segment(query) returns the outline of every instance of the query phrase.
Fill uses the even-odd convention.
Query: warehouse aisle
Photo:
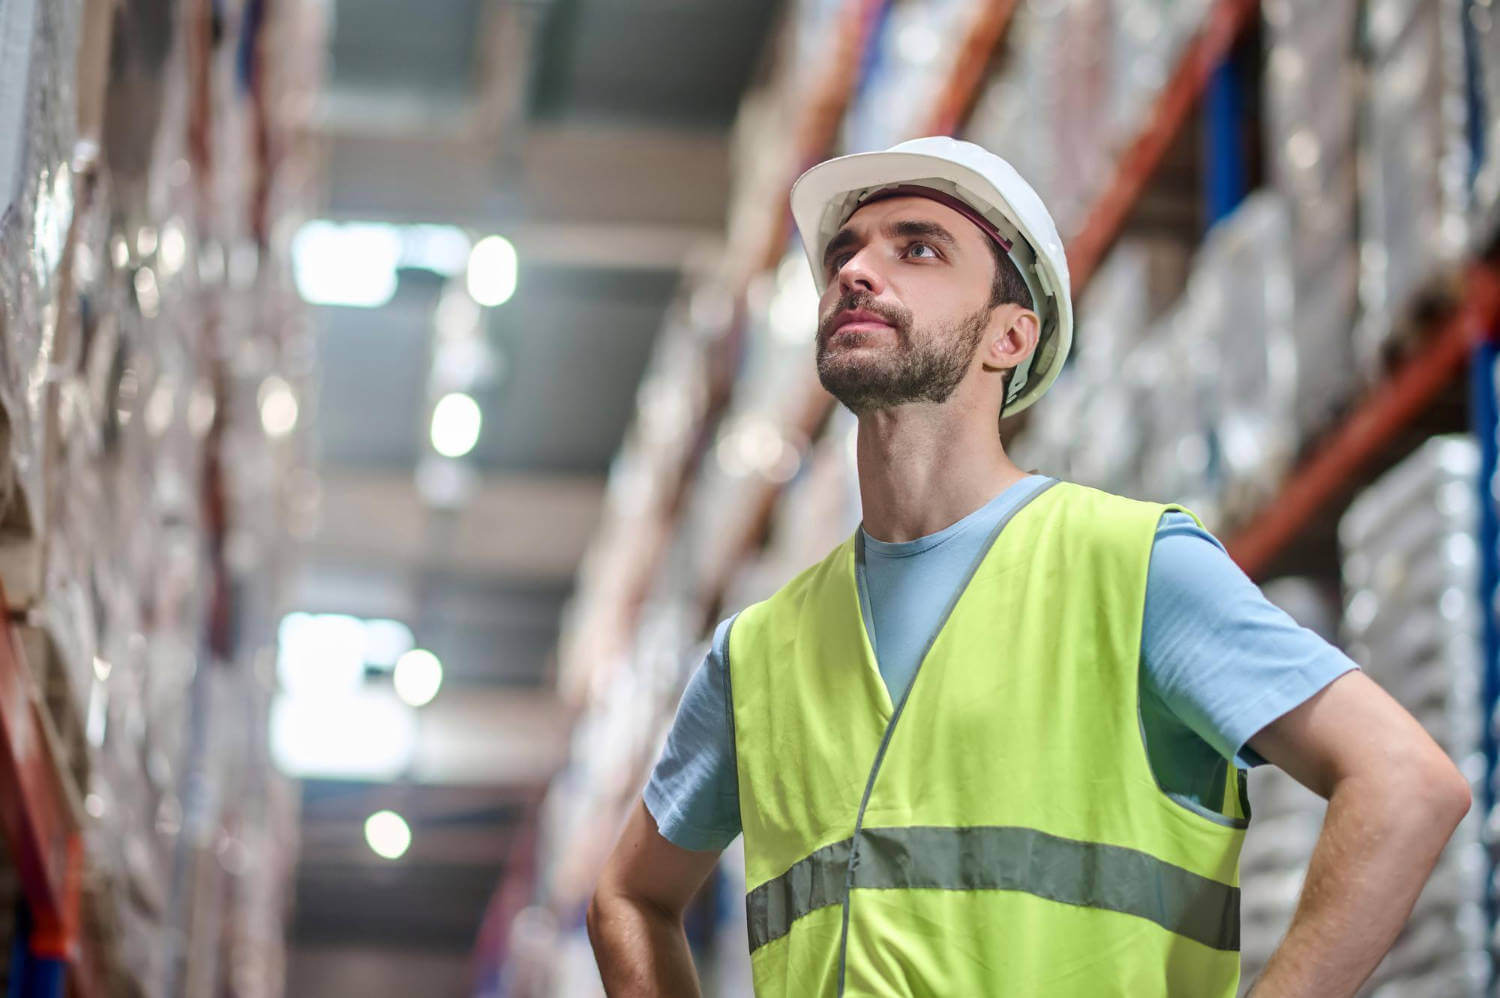
[[[1023,469],[1194,512],[1277,608],[1342,651],[1413,714],[1469,780],[1473,801],[1407,924],[1361,995],[1484,998],[1497,992],[1500,603],[1500,29],[1488,0],[683,0],[624,5],[594,0],[0,0],[0,774],[0,980],[13,996],[593,998],[603,994],[585,916],[611,847],[639,798],[717,623],[770,595],[861,526],[855,419],[816,378],[818,294],[787,204],[790,185],[812,163],[929,134],[963,137],[1008,159],[1052,211],[1071,272],[1074,349],[1045,400],[999,425],[1006,452]],[[1327,803],[1272,766],[1253,768],[1239,898],[1242,995],[1284,937]],[[707,996],[751,995],[744,843],[734,840],[686,911],[683,928]]]

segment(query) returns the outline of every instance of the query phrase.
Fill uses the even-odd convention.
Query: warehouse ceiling
[[[630,418],[636,386],[684,263],[712,252],[722,236],[729,179],[726,130],[762,55],[776,5],[759,0],[328,0],[327,79],[316,114],[322,185],[312,212],[327,220],[457,224],[476,236],[501,233],[515,245],[519,263],[515,297],[486,314],[483,327],[497,371],[474,391],[484,419],[466,499],[451,508],[435,508],[417,487],[418,470],[432,454],[428,438],[433,321],[444,280],[426,270],[401,270],[392,301],[379,308],[313,306],[321,371],[315,407],[323,494],[321,526],[307,544],[292,609],[400,619],[445,663],[445,689],[421,716],[422,737],[439,734],[419,777],[392,784],[316,781],[304,785],[304,838],[294,942],[304,946],[367,943],[468,949],[529,803],[565,747],[565,721],[551,698],[549,666],[561,610],[600,508],[605,471]],[[358,833],[363,816],[383,806],[401,809],[413,823],[412,853],[395,864],[374,858]]]

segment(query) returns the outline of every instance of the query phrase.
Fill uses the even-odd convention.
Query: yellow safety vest
[[[856,539],[852,538],[768,599],[744,610],[731,626],[728,655],[748,893],[747,910],[755,991],[758,996],[1014,996],[1018,998],[1234,998],[1239,976],[1238,858],[1248,817],[1242,773],[1227,762],[1223,815],[1189,808],[1161,791],[1148,764],[1138,713],[1139,652],[1148,563],[1157,521],[1170,506],[1139,502],[1062,481],[1038,493],[1001,523],[930,646],[902,701],[893,706],[868,642],[855,582]]]

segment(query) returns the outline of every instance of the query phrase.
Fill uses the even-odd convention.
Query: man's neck
[[[857,459],[864,528],[868,535],[881,541],[902,542],[934,533],[969,514],[1027,475],[1007,457],[995,426],[963,410],[961,401],[955,398],[944,404],[916,403],[868,413],[858,419]]]

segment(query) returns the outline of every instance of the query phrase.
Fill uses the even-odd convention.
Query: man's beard
[[[854,413],[861,414],[914,402],[942,403],[951,396],[967,372],[980,343],[991,310],[983,308],[949,326],[926,329],[913,336],[911,311],[875,302],[869,295],[858,294],[842,298],[819,326],[817,341],[817,366],[819,379],[825,389]],[[833,323],[844,310],[861,309],[875,314],[894,329],[897,341],[894,351],[884,348],[869,349],[843,348],[830,353],[828,345]]]

